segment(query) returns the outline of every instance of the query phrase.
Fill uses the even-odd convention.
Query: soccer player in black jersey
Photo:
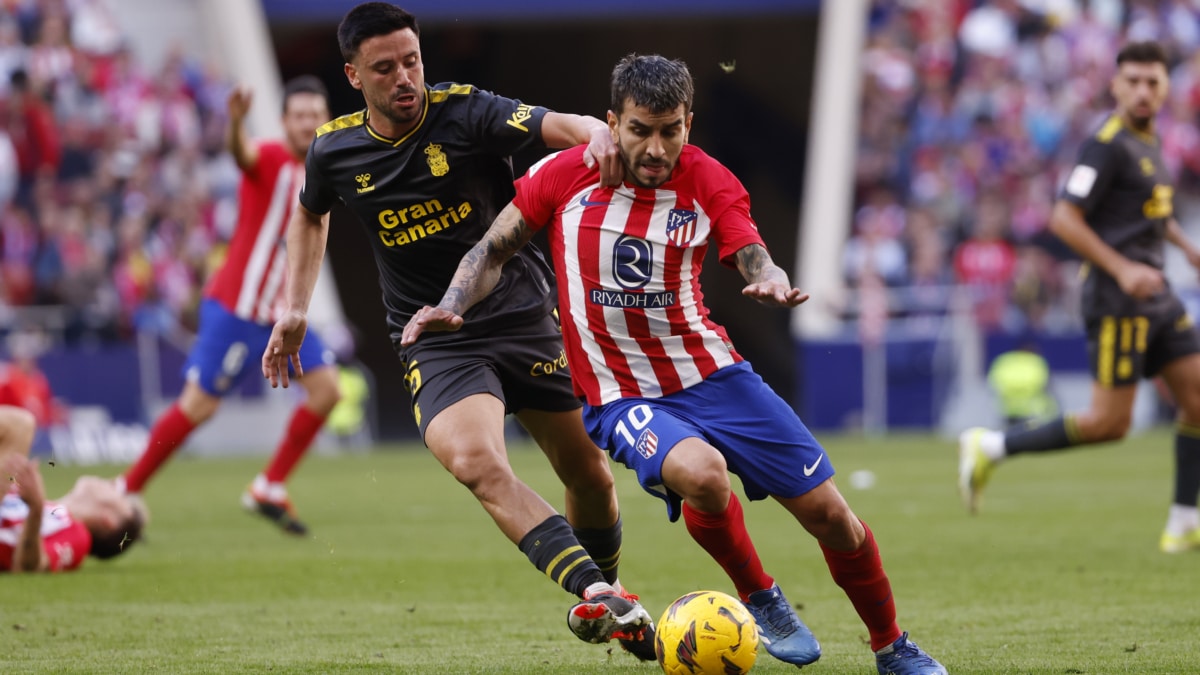
[[[463,331],[429,336],[413,346],[400,347],[403,328],[416,310],[439,301],[460,261],[514,195],[510,154],[528,147],[564,148],[589,143],[589,162],[597,162],[613,184],[620,180],[621,164],[606,124],[595,118],[553,112],[457,83],[425,84],[416,18],[388,2],[365,2],[350,10],[339,26],[338,37],[349,83],[364,94],[366,110],[339,118],[320,128],[308,154],[305,185],[288,231],[288,310],[276,324],[261,365],[272,386],[288,384],[288,364],[303,372],[296,358],[306,330],[306,312],[327,242],[328,213],[337,199],[357,213],[372,243],[393,343],[402,362],[415,420],[430,451],[459,482],[468,487],[499,527],[540,571],[582,600],[568,614],[568,625],[583,640],[602,643],[614,638],[643,661],[655,659],[650,615],[617,581],[622,528],[608,456],[591,442],[581,422],[580,402],[574,397],[554,309],[551,271],[542,257],[530,248],[504,268],[496,291],[467,315]],[[505,412],[515,414],[547,456],[566,489],[566,519],[516,476],[507,461],[503,426]]]
[[[966,430],[960,440],[960,489],[971,512],[977,509],[981,492],[997,464],[1012,456],[1117,440],[1128,433],[1139,378],[1161,376],[1178,404],[1174,498],[1160,547],[1166,553],[1200,547],[1200,517],[1196,508],[1200,486],[1200,337],[1179,298],[1170,289],[1163,275],[1165,241],[1180,247],[1193,267],[1200,269],[1200,249],[1189,242],[1173,216],[1173,190],[1162,157],[1154,121],[1167,96],[1168,80],[1165,52],[1156,42],[1126,44],[1117,55],[1117,71],[1110,86],[1117,105],[1113,114],[1084,145],[1054,207],[1050,229],[1085,260],[1086,272],[1082,301],[1093,381],[1090,409],[1001,432],[978,428]]]

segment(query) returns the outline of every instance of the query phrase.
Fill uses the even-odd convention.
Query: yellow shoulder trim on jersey
[[[1096,139],[1103,143],[1110,143],[1116,135],[1123,127],[1123,122],[1119,117],[1114,115],[1104,123],[1096,134]]]
[[[474,89],[473,85],[455,84],[446,89],[434,90],[430,90],[429,95],[429,99],[431,103],[439,103],[444,101],[451,95],[466,95],[471,93]]]
[[[417,132],[422,126],[427,116],[430,103],[430,95],[425,95],[423,103],[421,116],[416,125],[402,137],[398,139],[394,139],[386,137],[378,133],[372,128],[370,124],[365,124],[365,128],[369,135],[377,140],[390,144],[394,147],[398,147]],[[364,123],[366,120],[366,111],[364,111]]]
[[[321,136],[326,133],[334,131],[362,125],[365,123],[365,110],[339,117],[323,125],[316,130],[316,136]]]

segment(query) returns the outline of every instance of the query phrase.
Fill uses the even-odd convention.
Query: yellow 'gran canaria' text
[[[386,209],[378,213],[377,220],[382,228],[378,233],[381,240],[387,247],[403,246],[448,228],[462,221],[471,214],[472,208],[469,202],[465,201],[458,205],[444,208],[439,200],[435,199],[394,210]]]

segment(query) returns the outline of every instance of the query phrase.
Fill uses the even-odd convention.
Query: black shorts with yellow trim
[[[1178,296],[1170,294],[1168,298],[1158,299],[1152,304],[1131,305],[1131,311],[1085,317],[1090,367],[1095,381],[1102,386],[1113,387],[1136,384],[1141,378],[1153,378],[1169,363],[1179,358],[1200,352],[1200,335]]]
[[[405,387],[411,397],[413,415],[423,439],[429,422],[440,412],[471,395],[488,392],[503,402],[507,413],[514,413],[527,409],[551,412],[563,412],[581,408],[581,403],[573,391],[561,334],[556,318],[551,314],[540,320],[489,331],[485,334],[473,334],[467,327],[440,340],[421,341],[398,351],[405,371]]]

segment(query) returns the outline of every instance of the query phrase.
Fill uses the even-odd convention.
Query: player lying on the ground
[[[95,476],[81,476],[69,492],[56,500],[47,500],[42,478],[35,460],[28,456],[35,429],[34,416],[21,408],[0,405],[0,474],[6,486],[0,505],[0,572],[53,571],[70,571],[78,568],[87,555],[108,559],[120,554],[139,539],[147,514],[140,501],[123,497],[111,481]]]

